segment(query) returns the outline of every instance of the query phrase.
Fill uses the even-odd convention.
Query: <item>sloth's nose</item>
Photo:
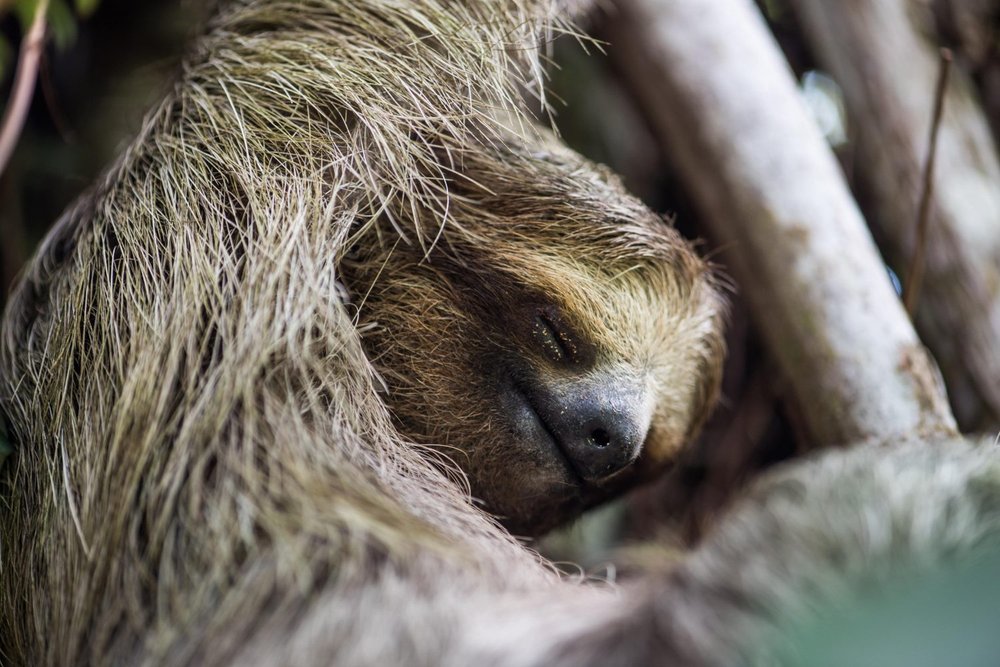
[[[637,380],[618,377],[593,377],[551,387],[538,400],[537,409],[566,458],[581,478],[588,483],[599,483],[627,467],[638,458],[649,427],[650,411],[641,385]]]

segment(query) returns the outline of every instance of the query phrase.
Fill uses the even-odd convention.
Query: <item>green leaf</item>
[[[17,15],[23,31],[26,32],[32,23],[35,15],[39,0],[15,0],[13,7],[14,12]]]
[[[75,0],[75,6],[77,14],[82,17],[88,17],[95,11],[100,3],[100,0]]]
[[[75,16],[63,0],[53,0],[50,4],[47,18],[52,39],[58,49],[65,49],[75,41],[77,34],[77,25]]]
[[[100,0],[72,0],[72,6],[68,4],[69,0],[50,0],[47,15],[47,20],[49,32],[54,43],[58,49],[64,49],[71,45],[76,39],[78,31],[78,24],[77,17],[88,17],[95,11],[100,4]],[[40,0],[13,0],[12,10],[18,17],[24,32],[30,29]],[[0,67],[0,76],[5,71]]]

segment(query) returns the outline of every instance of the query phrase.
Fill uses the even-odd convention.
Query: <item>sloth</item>
[[[0,400],[18,451],[4,466],[0,651],[14,664],[225,663],[251,638],[266,637],[337,597],[333,636],[355,637],[358,625],[392,613],[402,649],[426,613],[450,616],[436,584],[477,595],[510,580],[529,593],[556,576],[512,536],[538,534],[665,467],[700,427],[717,394],[721,366],[723,304],[710,269],[669,225],[627,194],[614,176],[576,155],[529,122],[521,96],[537,57],[536,42],[559,23],[549,2],[479,3],[234,0],[221,2],[184,64],[180,78],[106,176],[59,220],[12,295],[3,325]],[[344,639],[338,662],[378,662],[380,648]]]
[[[388,404],[401,431],[439,453],[468,479],[473,495],[511,531],[535,536],[611,495],[661,471],[694,436],[715,400],[720,376],[722,302],[710,271],[671,227],[623,192],[618,181],[550,142],[549,148],[532,156],[472,157],[465,164],[480,180],[452,183],[453,217],[471,221],[459,233],[446,233],[430,252],[396,242],[389,230],[367,235],[344,263],[342,276],[351,293],[363,295],[357,313],[365,350],[386,383]],[[502,182],[483,183],[483,175],[503,166]],[[586,206],[583,197],[605,202],[605,208]]]
[[[986,448],[936,442],[838,451],[762,482],[686,560],[668,571],[622,587],[565,578],[513,536],[537,534],[666,467],[702,424],[718,391],[724,306],[711,270],[667,224],[623,191],[620,182],[532,126],[521,95],[537,85],[538,45],[572,9],[543,1],[224,0],[192,48],[177,82],[107,174],[59,220],[16,287],[4,317],[0,357],[0,404],[17,449],[0,472],[0,657],[14,665],[162,664],[519,665],[749,664],[778,654],[783,619],[869,582],[898,564],[936,565],[968,555],[997,535],[998,461]]]

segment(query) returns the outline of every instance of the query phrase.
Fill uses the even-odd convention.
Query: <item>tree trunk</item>
[[[955,66],[946,95],[931,202],[926,266],[917,319],[921,334],[942,365],[959,421],[967,427],[1000,425],[1000,164],[987,121],[966,74]],[[885,238],[895,265],[905,272],[913,253],[917,212],[939,65],[933,16],[929,4],[905,0],[853,0],[847,3],[824,0],[794,0],[802,24],[823,66],[829,70],[843,88],[857,142],[859,175],[872,195],[874,210],[873,222]]]
[[[833,156],[800,99],[794,80],[756,7],[748,0],[620,0],[620,13],[610,27],[612,54],[621,59],[633,88],[748,297],[757,322],[789,382],[816,445],[871,439],[885,440],[911,433],[954,432],[955,426],[934,363],[920,343],[890,283],[877,250]]]

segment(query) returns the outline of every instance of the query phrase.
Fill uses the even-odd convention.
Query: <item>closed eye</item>
[[[561,362],[565,361],[576,362],[578,358],[578,347],[563,327],[559,326],[551,316],[540,310],[536,315],[534,330],[535,337],[540,343],[546,354],[554,361]]]

